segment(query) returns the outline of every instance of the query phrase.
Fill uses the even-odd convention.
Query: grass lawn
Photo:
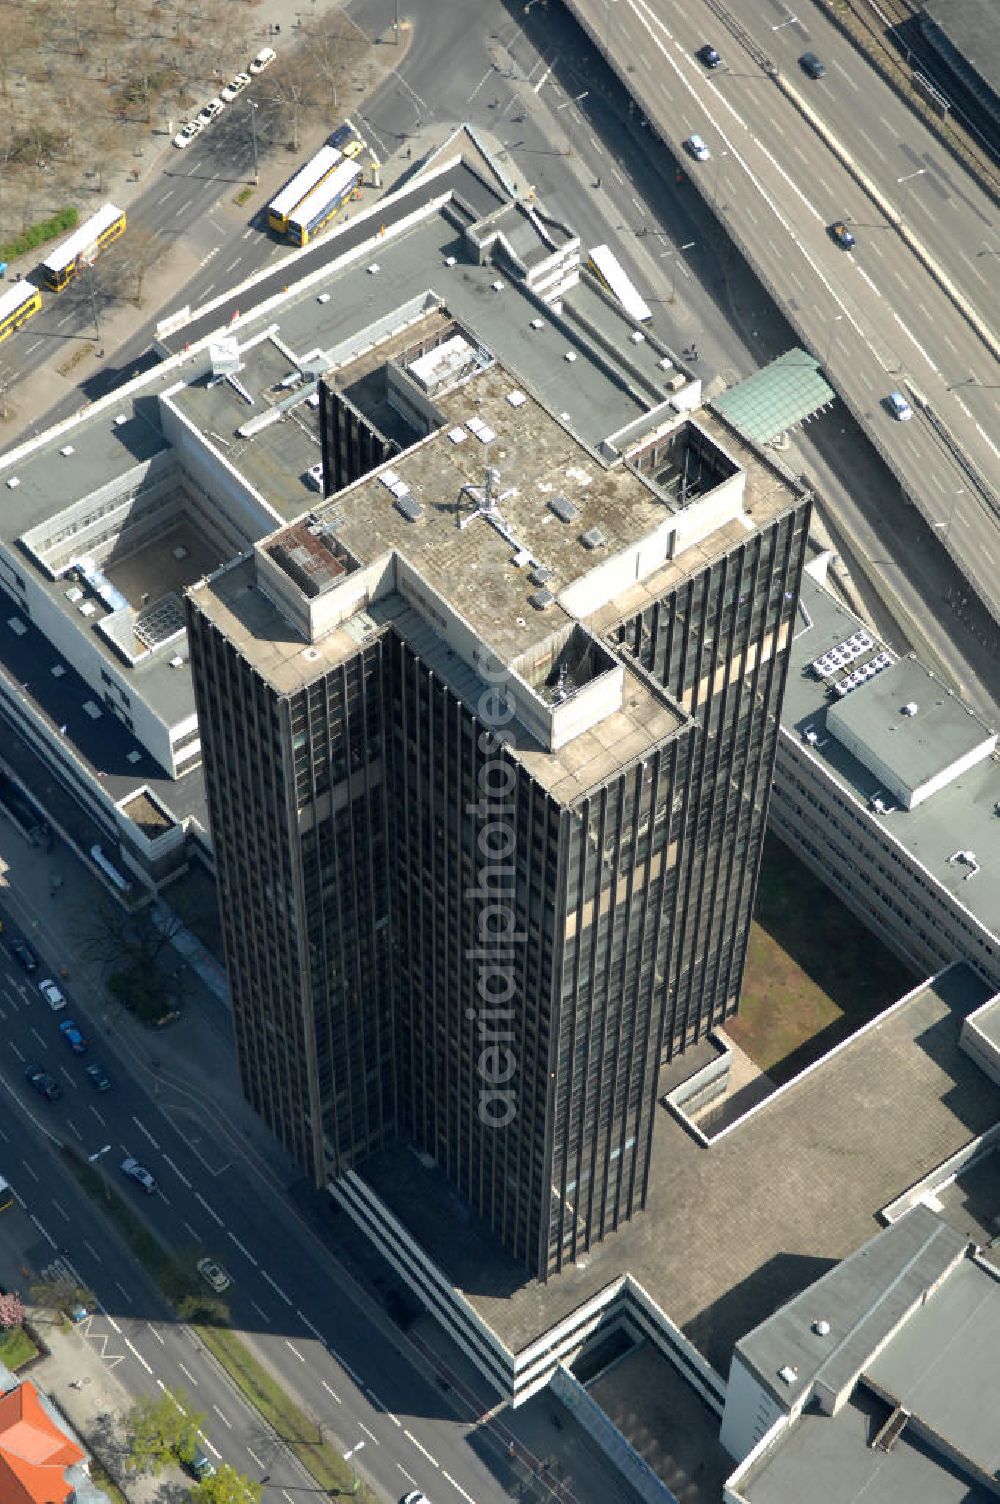
[[[0,1333],[0,1362],[14,1372],[38,1355],[38,1350],[23,1328],[13,1328]]]
[[[766,838],[739,1013],[726,1022],[726,1032],[778,1084],[785,1082],[915,985],[920,978],[881,943],[787,847],[771,834]]]

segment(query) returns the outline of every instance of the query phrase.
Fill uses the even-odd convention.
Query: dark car
[[[696,56],[701,63],[707,68],[714,70],[721,66],[722,62],[721,56],[717,50],[709,44],[705,44],[697,50]]]
[[[67,1019],[59,1024],[60,1032],[74,1054],[81,1055],[87,1053],[89,1046],[88,1041],[73,1019]]]
[[[815,80],[823,78],[826,72],[826,66],[816,54],[811,52],[806,52],[799,58],[799,64],[802,70],[811,78]]]
[[[39,964],[38,959],[29,945],[23,940],[15,939],[10,942],[9,950],[11,955],[27,973],[37,971]]]
[[[102,1065],[97,1062],[91,1062],[85,1069],[84,1073],[94,1088],[99,1092],[111,1090],[112,1082],[110,1077]]]
[[[856,244],[856,238],[843,221],[836,221],[828,227],[828,232],[837,245],[846,250],[852,249]]]
[[[27,1066],[25,1072],[25,1079],[38,1093],[50,1101],[55,1101],[61,1098],[63,1094],[62,1086],[40,1066],[34,1064]]]

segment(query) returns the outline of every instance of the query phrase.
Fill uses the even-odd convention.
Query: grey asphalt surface
[[[907,424],[896,421],[885,407],[889,390],[907,387],[929,404],[954,442],[995,490],[1000,454],[997,391],[1000,366],[931,276],[799,112],[730,36],[713,38],[730,59],[729,70],[706,71],[693,54],[706,37],[707,11],[673,5],[664,19],[644,0],[569,0],[641,98],[652,121],[679,157],[689,133],[700,132],[713,151],[710,162],[688,162],[685,170],[772,285],[883,454],[931,524],[937,524],[983,598],[1000,614],[1000,555],[995,498],[989,501],[954,455],[949,439],[919,410]],[[833,243],[826,227],[839,218],[851,223],[859,243],[847,253]],[[853,61],[859,91],[877,101],[888,89]],[[892,200],[900,190],[887,166],[881,177]],[[808,92],[809,81],[800,76],[793,86]]]

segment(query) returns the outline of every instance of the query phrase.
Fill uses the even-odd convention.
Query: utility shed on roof
[[[913,658],[899,660],[827,710],[827,727],[837,740],[865,765],[903,807],[910,810],[995,751],[997,735],[932,673]]]

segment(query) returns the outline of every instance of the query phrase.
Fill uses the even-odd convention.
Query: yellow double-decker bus
[[[342,160],[341,152],[328,143],[303,165],[268,205],[268,226],[277,233],[283,235],[287,233],[290,216],[298,207],[319,185],[330,177]]]
[[[361,169],[355,162],[345,159],[326,180],[319,185],[288,217],[288,237],[293,244],[304,246],[325,227],[346,200],[357,193],[362,174]]]
[[[0,341],[14,333],[35,313],[40,309],[42,300],[40,290],[28,282],[21,282],[0,293]]]
[[[125,212],[111,204],[107,204],[73,232],[41,265],[44,283],[53,291],[60,291],[66,286],[82,265],[86,264],[124,233],[126,226]]]

